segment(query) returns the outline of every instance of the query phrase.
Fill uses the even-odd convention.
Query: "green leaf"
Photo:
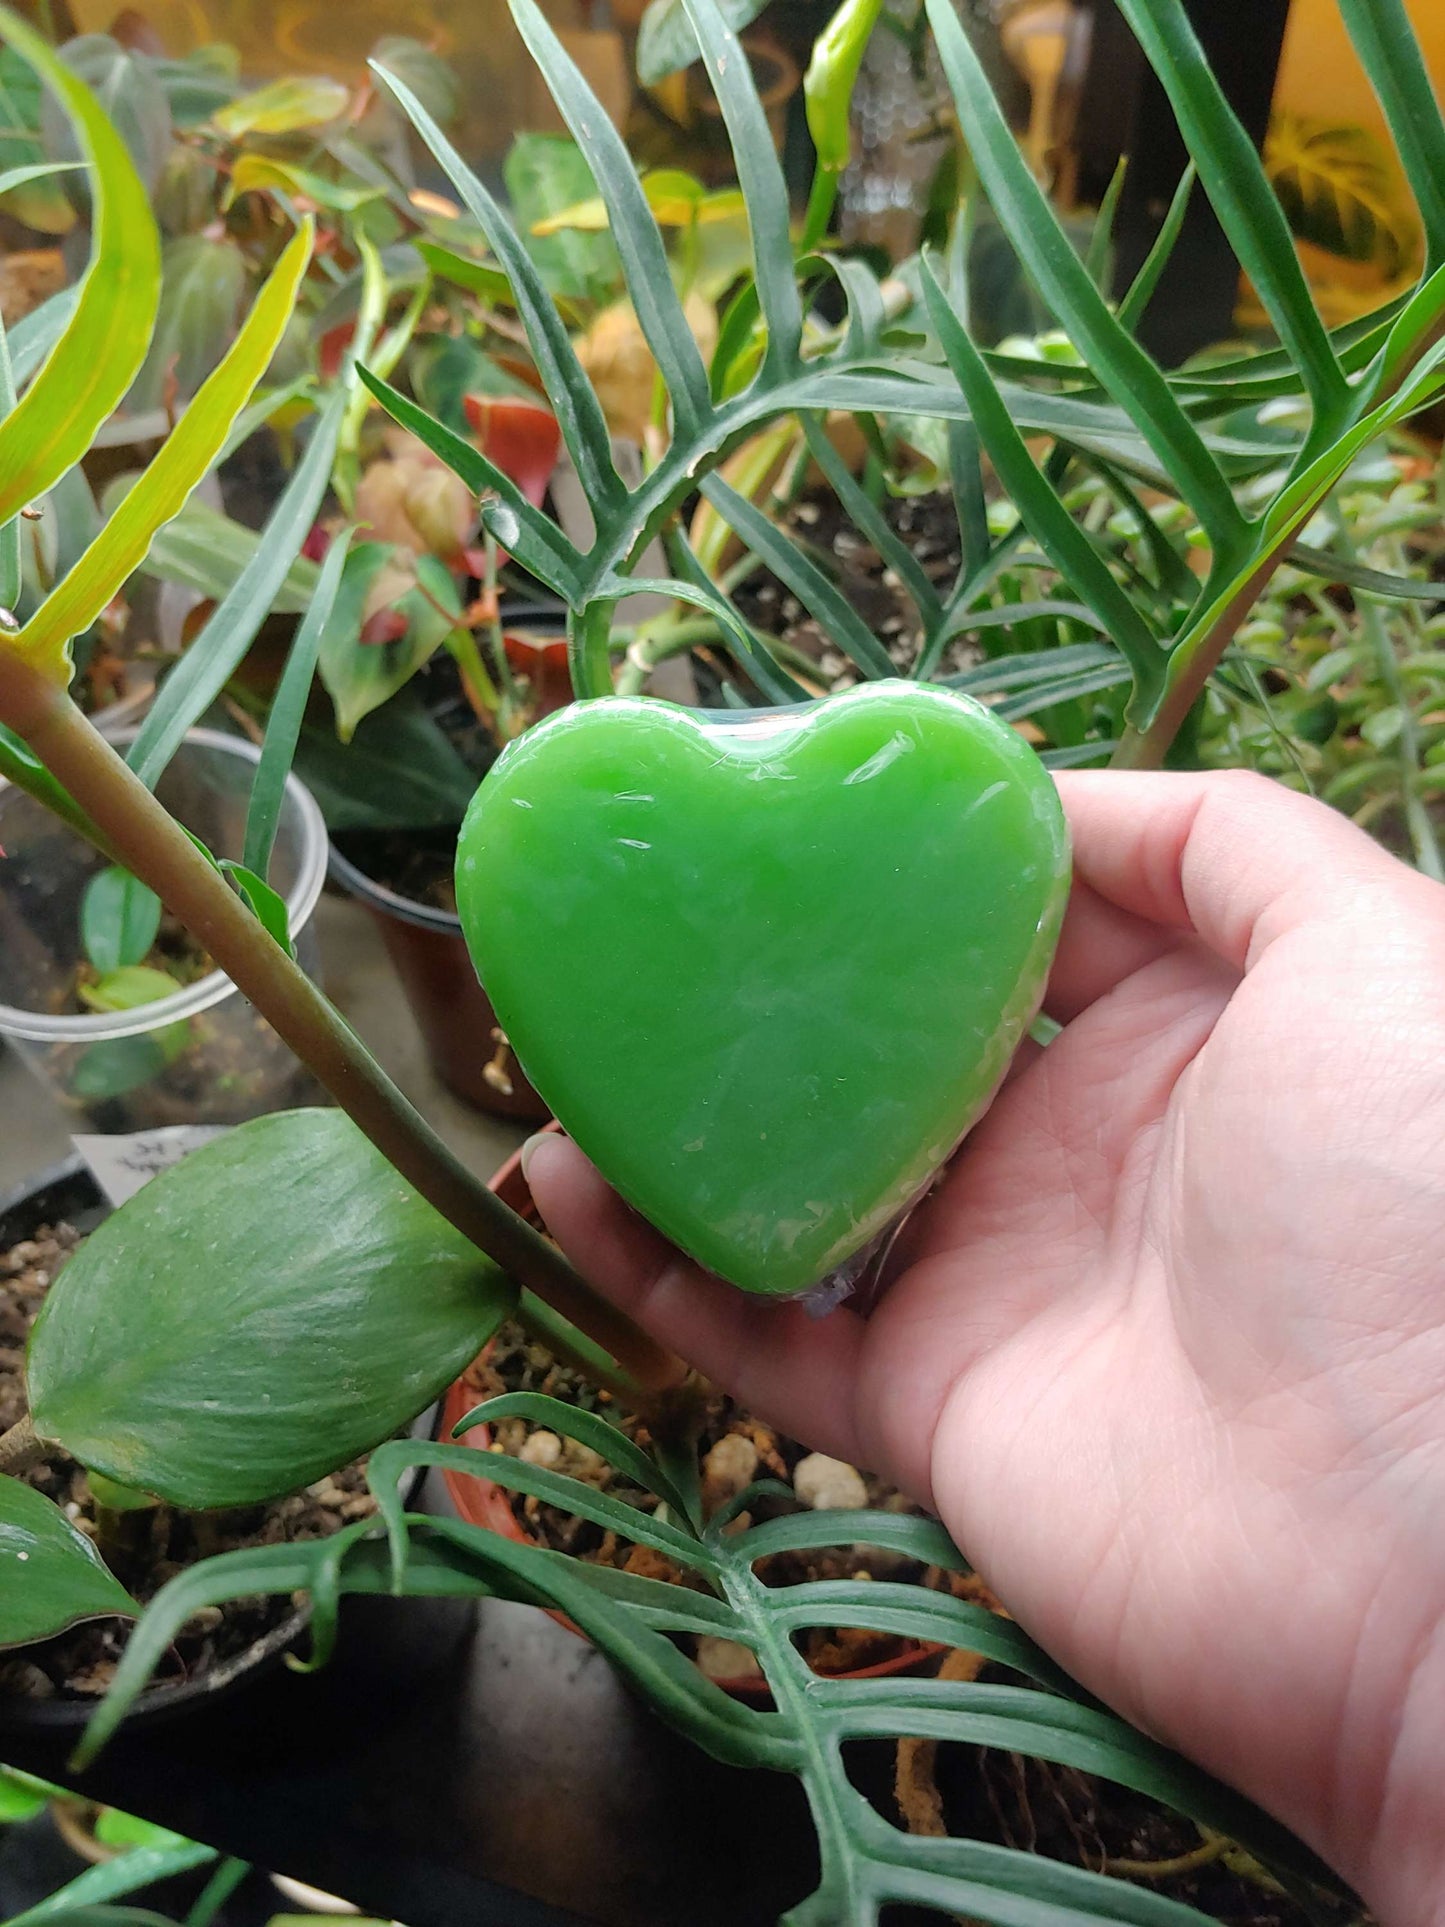
[[[288,778],[295,756],[323,635],[331,618],[353,534],[348,528],[333,540],[321,568],[316,594],[288,652],[286,665],[270,708],[248,809],[243,854],[245,868],[260,878],[268,875]]]
[[[130,490],[78,562],[20,631],[13,646],[28,653],[41,666],[69,675],[68,643],[95,620],[143,558],[157,529],[176,514],[222,450],[235,421],[268,364],[294,306],[296,294],[310,257],[312,235],[309,223],[296,233],[259,296],[232,348],[187,409],[146,472]]]
[[[193,497],[156,535],[146,558],[139,565],[141,572],[192,589],[205,599],[219,602],[226,597],[263,546],[263,537]],[[319,580],[319,566],[298,553],[270,605],[275,613],[304,614],[311,605]]]
[[[1349,403],[1349,388],[1314,304],[1286,222],[1252,143],[1208,66],[1181,0],[1119,0],[1119,5],[1165,89],[1202,182],[1233,247],[1305,383],[1319,419],[1332,422]]]
[[[1026,526],[1072,587],[1093,610],[1126,659],[1141,693],[1148,699],[1162,686],[1165,656],[1148,625],[1033,460],[983,360],[949,306],[930,262],[923,260],[923,289],[930,317],[967,400],[982,443]]]
[[[815,1511],[778,1518],[754,1527],[731,1542],[750,1565],[777,1552],[860,1545],[896,1551],[923,1564],[953,1571],[967,1571],[967,1564],[940,1524],[920,1516],[872,1509],[851,1511]]]
[[[359,722],[394,696],[429,659],[464,620],[455,581],[436,557],[398,558],[390,543],[364,542],[350,551],[331,615],[319,640],[319,676],[335,704],[337,732],[342,742],[350,741]],[[374,587],[388,569],[395,575],[400,592],[387,605],[406,619],[407,629],[396,641],[372,643],[361,640],[363,610]]]
[[[611,234],[627,281],[637,319],[668,390],[678,433],[690,435],[711,412],[708,380],[697,345],[675,289],[663,238],[638,172],[622,138],[533,0],[511,0],[512,10],[523,37],[587,161],[607,211]]]
[[[992,205],[1021,260],[1094,375],[1133,422],[1219,549],[1238,550],[1245,538],[1245,525],[1222,473],[1158,367],[1113,315],[1033,176],[998,105],[983,68],[950,0],[928,0],[928,11],[964,134]]]
[[[1117,163],[1100,204],[1090,235],[1084,259],[1086,270],[1096,286],[1107,300],[1109,276],[1113,251],[1113,230],[1119,201],[1127,174],[1128,158],[1125,154]]]
[[[295,951],[289,928],[289,914],[286,900],[261,876],[245,865],[232,859],[221,858],[218,866],[235,884],[241,896],[268,934],[288,956],[294,957]]]
[[[369,204],[383,197],[385,190],[377,185],[356,185],[335,181],[312,170],[274,157],[257,153],[245,153],[234,164],[222,203],[223,209],[229,210],[238,198],[249,192],[277,193],[292,200],[303,198],[317,208],[352,216]]]
[[[899,673],[891,657],[841,591],[768,517],[715,473],[703,479],[700,492],[759,559],[796,595],[839,649],[843,650],[864,674],[871,677],[890,677]]]
[[[1445,122],[1403,0],[1340,0],[1340,11],[1358,57],[1383,108],[1400,161],[1417,204],[1427,237],[1429,266],[1435,267],[1445,260]]]
[[[92,877],[83,891],[80,912],[82,945],[93,967],[104,975],[126,965],[140,965],[152,949],[160,926],[161,904],[157,895],[120,866],[109,866]]]
[[[86,1870],[40,1903],[10,1918],[7,1927],[38,1927],[39,1922],[60,1923],[71,1917],[73,1910],[101,1910],[103,1904],[214,1862],[219,1857],[215,1849],[189,1842],[179,1847],[134,1849]]]
[[[139,1609],[106,1568],[91,1541],[76,1528],[57,1505],[21,1481],[0,1475],[0,1649],[47,1638],[80,1621],[110,1616],[133,1617]]]
[[[96,1817],[93,1830],[94,1838],[101,1844],[115,1849],[156,1848],[166,1849],[195,1844],[187,1836],[113,1807],[103,1807]]]
[[[802,337],[802,310],[794,264],[788,193],[773,138],[745,54],[715,0],[682,0],[702,51],[703,62],[729,135],[739,184],[745,197],[752,240],[755,281],[769,336],[764,366],[782,372],[797,367]]]
[[[856,529],[878,552],[887,567],[892,569],[913,601],[926,630],[931,630],[943,620],[943,605],[935,587],[907,543],[899,537],[833,445],[821,418],[811,415],[802,419],[809,452]]]
[[[33,1818],[44,1811],[50,1798],[63,1795],[63,1790],[47,1782],[12,1768],[0,1766],[0,1825],[18,1824]]]
[[[548,1428],[591,1449],[635,1483],[667,1504],[677,1519],[688,1519],[689,1505],[651,1457],[608,1420],[567,1402],[544,1395],[520,1392],[499,1395],[471,1409],[454,1427],[452,1437],[459,1437],[478,1424],[490,1425],[506,1417],[521,1417]]]
[[[588,231],[553,224],[572,207],[597,197],[597,185],[589,161],[576,142],[562,134],[524,133],[517,135],[504,163],[504,180],[516,229],[526,251],[552,295],[588,313],[620,292],[621,264],[612,236],[601,228]]]
[[[303,726],[295,761],[296,772],[315,797],[332,832],[373,829],[424,829],[459,825],[479,781],[409,688],[403,690],[380,710],[363,720],[349,745],[341,745],[332,727]]]
[[[0,8],[0,30],[55,91],[76,129],[93,184],[92,253],[69,319],[30,388],[0,427],[0,527],[47,490],[88,451],[99,427],[119,404],[142,363],[149,342],[160,286],[160,241],[145,189],[120,138],[87,88],[61,64],[40,36],[7,8]]]
[[[12,616],[22,592],[21,523],[18,515],[0,528],[0,608]],[[0,425],[13,410],[16,400],[16,390],[3,316],[0,316]]]
[[[149,194],[156,188],[171,148],[172,130],[169,101],[150,61],[133,54],[109,34],[82,34],[66,41],[56,52],[59,62],[86,85],[123,142]],[[43,142],[51,159],[73,164],[82,154],[66,112],[51,96],[43,99],[40,121]],[[82,175],[72,187],[72,197],[85,203],[88,183]]]
[[[305,1485],[380,1443],[416,1415],[468,1364],[515,1301],[515,1290],[496,1268],[415,1194],[345,1116],[335,1111],[297,1111],[247,1123],[163,1173],[99,1227],[56,1281],[34,1329],[28,1362],[32,1417],[38,1432],[110,1477],[192,1508],[252,1503]]]
[[[636,66],[639,79],[645,87],[650,87],[671,74],[690,66],[702,56],[697,36],[681,0],[651,0],[640,25],[636,51]],[[762,12],[769,0],[723,0],[723,18],[734,31],[741,31]]]
[[[79,997],[92,1010],[113,1013],[131,1011],[175,996],[183,986],[167,972],[141,964],[119,965],[102,976],[93,984],[82,983],[78,988]],[[184,1031],[185,1026],[181,1024],[169,1028]],[[122,1038],[118,1043],[130,1042]]]
[[[687,1568],[706,1574],[716,1571],[716,1557],[690,1533],[652,1516],[577,1479],[502,1453],[414,1440],[394,1440],[373,1452],[368,1476],[399,1553],[404,1551],[405,1536],[401,1526],[402,1510],[397,1484],[408,1467],[433,1466],[479,1478],[535,1497],[574,1516],[587,1519],[633,1543],[650,1547]]]
[[[493,265],[475,260],[430,239],[418,238],[415,245],[430,271],[439,279],[448,281],[478,296],[490,305],[512,307],[514,302],[511,285],[504,273]]]
[[[349,392],[345,385],[338,385],[317,422],[305,454],[275,506],[250,561],[162,687],[126,758],[148,788],[154,785],[187,732],[217,697],[241,662],[299,554],[326,491]]]
[[[214,114],[213,125],[234,141],[250,134],[275,135],[308,130],[328,125],[345,112],[350,100],[349,90],[342,84],[319,75],[283,78],[242,96]]]
[[[1119,303],[1118,318],[1122,326],[1132,332],[1137,328],[1177,243],[1197,176],[1195,164],[1191,161],[1183,172],[1158,233],[1136,275]]]
[[[1342,584],[1393,600],[1438,603],[1445,599],[1445,583],[1402,576],[1373,569],[1304,543],[1296,542],[1289,549],[1287,565],[1334,584]]]
[[[612,460],[610,434],[598,400],[579,362],[559,314],[530,255],[496,201],[466,165],[415,96],[396,78],[377,68],[378,77],[389,87],[483,230],[511,284],[542,383],[587,494],[598,508],[619,507],[627,496]]]
[[[182,399],[194,396],[233,338],[248,279],[246,258],[234,240],[190,233],[166,242],[162,256],[162,285],[156,327],[147,357],[127,397],[127,408],[133,415],[164,406],[172,382]]]

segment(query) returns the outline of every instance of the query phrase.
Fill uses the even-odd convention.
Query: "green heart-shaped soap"
[[[1041,997],[1068,889],[1068,838],[1053,782],[1019,736],[970,699],[939,689],[895,681],[873,683],[795,712],[718,722],[666,704],[621,698],[593,701],[556,714],[508,747],[476,794],[459,837],[458,906],[471,955],[527,1075],[569,1132],[623,1196],[699,1263],[751,1292],[799,1293],[838,1266],[906,1207],[986,1107]]]

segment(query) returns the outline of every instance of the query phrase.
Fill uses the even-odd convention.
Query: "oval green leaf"
[[[48,1638],[81,1621],[109,1616],[135,1617],[140,1609],[105,1567],[90,1540],[75,1527],[60,1508],[34,1488],[10,1477],[0,1477],[0,1649]]]
[[[66,1267],[35,1325],[27,1370],[36,1431],[103,1475],[193,1509],[264,1501],[310,1482],[380,1443],[415,1417],[472,1359],[516,1300],[513,1284],[416,1194],[342,1113],[315,1109],[263,1117],[204,1147],[152,1182],[97,1230]]]
[[[121,866],[112,865],[97,873],[86,886],[81,899],[81,932],[83,948],[96,970],[104,974],[142,963],[154,944],[162,917],[159,897]]]

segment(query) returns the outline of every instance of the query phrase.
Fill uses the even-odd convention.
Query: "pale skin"
[[[537,1203],[565,1251],[598,1288],[745,1403],[817,1449],[884,1474],[933,1509],[1025,1628],[1095,1693],[1276,1813],[1356,1886],[1387,1927],[1445,1927],[1445,889],[1407,869],[1327,808],[1250,775],[1096,774],[1061,777],[1077,877],[1045,1006],[1066,1028],[1044,1052],[1032,1047],[909,1228],[901,1267],[867,1320],[844,1308],[817,1322],[798,1309],[750,1299],[702,1274],[624,1208],[571,1143],[533,1139],[526,1160]]]

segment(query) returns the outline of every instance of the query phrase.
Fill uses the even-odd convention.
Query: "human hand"
[[[1445,968],[1445,890],[1400,865],[1340,817],[1259,777],[1102,773],[1059,779],[1075,842],[1076,882],[1045,1006],[1066,1028],[1045,1051],[1033,1046],[906,1231],[901,1268],[868,1318],[752,1300],[698,1271],[627,1210],[565,1139],[533,1139],[525,1160],[536,1202],[565,1251],[598,1288],[747,1405],[818,1449],[883,1473],[933,1509],[1019,1621],[1088,1688],[1275,1812],[1351,1880],[1390,1927],[1445,1923]]]

